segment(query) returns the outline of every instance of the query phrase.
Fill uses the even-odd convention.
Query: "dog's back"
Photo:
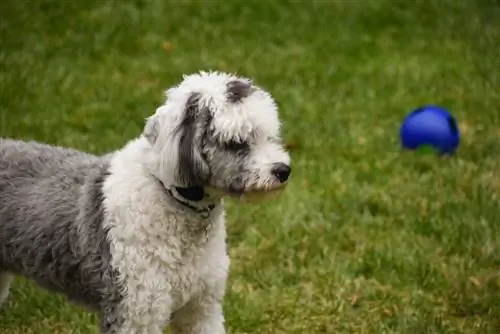
[[[76,214],[76,203],[80,195],[81,187],[89,173],[98,168],[101,163],[97,157],[79,151],[33,142],[28,142],[6,139],[0,139],[0,225],[3,231],[6,224],[12,225],[14,221],[19,229],[24,224],[36,225],[37,223],[42,224],[48,221],[57,224],[58,217]]]
[[[107,173],[107,163],[105,159],[71,149],[56,147],[39,143],[0,139],[0,273],[7,272],[22,274],[35,280],[43,286],[52,290],[69,292],[70,298],[93,304],[97,303],[100,297],[92,293],[89,285],[93,279],[92,274],[92,266],[102,267],[107,265],[106,237],[101,225],[103,216],[101,185]]]

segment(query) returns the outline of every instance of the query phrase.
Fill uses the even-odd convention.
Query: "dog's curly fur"
[[[247,79],[216,72],[201,72],[185,77],[179,85],[168,90],[166,102],[146,122],[143,134],[118,151],[102,156],[96,156],[71,149],[9,139],[0,139],[0,304],[6,299],[12,275],[22,275],[34,280],[47,289],[67,295],[70,300],[83,304],[100,313],[101,333],[161,333],[164,326],[169,323],[174,333],[193,334],[224,334],[222,305],[229,264],[227,253],[223,197],[229,195],[244,197],[250,194],[262,194],[284,188],[290,173],[290,159],[280,142],[280,126],[275,103],[270,95]]]

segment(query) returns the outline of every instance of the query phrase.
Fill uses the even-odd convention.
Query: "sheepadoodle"
[[[229,264],[226,248],[226,234],[223,198],[230,195],[238,198],[259,197],[282,190],[286,185],[291,171],[289,156],[280,141],[280,124],[276,105],[271,95],[248,79],[219,72],[202,72],[183,77],[182,83],[166,91],[166,100],[145,123],[143,133],[120,149],[107,155],[97,156],[72,149],[10,139],[0,139],[0,303],[6,300],[13,275],[23,275],[49,290],[66,295],[71,300],[99,312],[101,333],[160,333],[169,324],[174,334],[225,334],[222,306]]]

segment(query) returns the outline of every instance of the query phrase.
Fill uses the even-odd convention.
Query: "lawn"
[[[181,80],[181,74],[210,69],[233,72],[250,77],[275,96],[283,119],[283,135],[291,150],[294,171],[287,191],[277,201],[246,206],[230,201],[228,208],[228,239],[232,264],[224,308],[229,333],[500,333],[500,3],[496,0],[450,0],[406,1],[386,0],[302,2],[272,1],[183,1],[143,0],[127,1],[1,0],[0,5],[0,135],[73,147],[99,154],[118,148],[140,133],[145,120],[163,100],[163,90]],[[96,316],[36,287],[33,283],[18,278],[8,302],[0,312],[0,334],[96,333]],[[401,120],[411,109],[429,103],[444,105],[456,116],[463,137],[456,156],[445,158],[400,151],[398,133]]]

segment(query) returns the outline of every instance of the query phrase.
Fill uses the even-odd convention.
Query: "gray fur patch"
[[[226,190],[234,194],[238,194],[243,192],[248,181],[253,175],[247,168],[248,157],[251,149],[247,142],[238,142],[220,143],[217,139],[211,136],[209,131],[203,146],[203,151],[205,159],[210,167],[210,179],[209,184],[214,187]]]
[[[182,186],[190,187],[193,186],[203,186],[207,180],[209,170],[203,158],[200,148],[198,145],[203,142],[202,136],[206,133],[205,124],[203,117],[208,114],[208,110],[199,110],[198,106],[200,95],[194,92],[187,102],[184,117],[179,127],[178,131],[180,131],[179,154],[178,179]]]
[[[109,312],[117,309],[124,296],[125,290],[118,278],[118,273],[111,266],[110,246],[107,237],[107,230],[103,227],[104,213],[102,186],[108,172],[108,158],[98,157],[71,149],[61,148],[32,142],[28,143],[12,140],[0,139],[0,270],[22,275],[32,279],[48,290],[65,294],[69,299],[104,313],[103,328],[118,328],[123,320],[118,312]]]
[[[234,81],[230,81],[227,85],[227,97],[230,102],[235,103],[236,103],[249,96],[253,91],[251,83],[246,82],[239,80],[232,80]]]

